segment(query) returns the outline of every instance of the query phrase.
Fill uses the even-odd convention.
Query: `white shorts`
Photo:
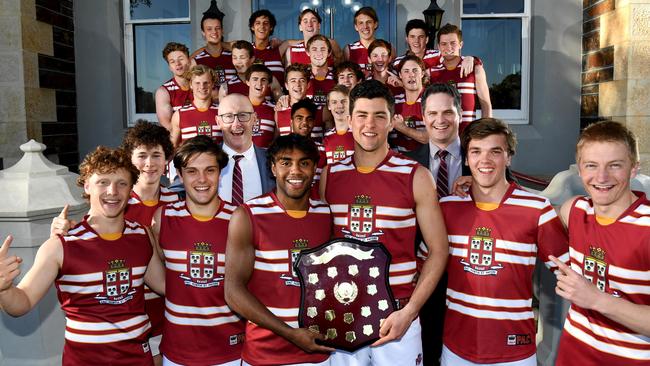
[[[392,341],[377,347],[367,346],[351,353],[341,350],[334,352],[330,358],[332,365],[362,366],[371,365],[387,366],[402,365],[422,365],[422,353],[421,328],[419,318],[416,318],[411,324],[401,339]]]
[[[325,366],[336,365],[332,363],[329,362],[331,358],[319,363],[302,363],[292,364],[288,364],[286,365],[295,366]],[[243,360],[242,359],[241,364],[243,366],[253,366]]]
[[[441,366],[536,366],[537,364],[536,353],[525,359],[516,361],[499,363],[483,364],[474,363],[466,360],[460,357],[443,345],[442,353],[441,358]]]
[[[238,360],[235,360],[213,366],[240,366],[242,362],[240,359],[236,359]],[[163,355],[163,366],[183,366],[182,364],[178,364],[168,359]]]
[[[152,356],[156,356],[160,354],[160,350],[159,349],[162,337],[162,333],[160,335],[149,338],[149,343]]]

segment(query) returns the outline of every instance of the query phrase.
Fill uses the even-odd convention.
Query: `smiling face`
[[[238,74],[244,74],[253,63],[254,62],[254,58],[250,56],[249,52],[245,49],[233,48],[231,52],[232,52],[232,62]]]
[[[257,123],[257,118],[252,105],[248,98],[240,94],[230,94],[225,97],[220,104],[218,111],[219,115],[228,114],[237,114],[243,112],[247,112],[252,113],[250,120],[246,122],[242,122],[236,117],[233,122],[229,124],[224,123],[222,117],[217,116],[216,120],[223,133],[224,143],[237,152],[242,153],[246,151],[252,145],[252,127]]]
[[[480,139],[473,139],[469,141],[467,155],[467,164],[472,172],[473,181],[480,189],[485,190],[496,187],[500,185],[507,185],[506,174],[506,168],[511,164],[511,158],[508,153],[507,141],[505,136],[501,134],[493,134]]]
[[[423,29],[415,28],[410,30],[406,37],[406,41],[411,52],[419,56],[421,55],[423,56],[426,49],[426,45],[428,41],[428,37]]]
[[[180,51],[171,51],[167,56],[167,60],[169,69],[175,77],[181,77],[189,70],[190,66],[190,60],[188,56],[184,52]]]
[[[326,65],[328,56],[329,56],[330,52],[326,42],[321,40],[314,40],[310,45],[306,51],[311,61],[311,65],[315,67],[322,67]]]
[[[185,167],[181,168],[181,173],[180,177],[186,193],[186,200],[194,204],[203,206],[216,202],[218,198],[217,194],[220,170],[218,164],[217,159],[213,154],[205,153],[199,153],[189,158]]]
[[[271,27],[271,22],[267,16],[260,16],[255,19],[253,26],[251,30],[253,33],[256,40],[267,40],[270,36],[273,30]]]
[[[314,117],[312,113],[306,108],[299,108],[294,114],[291,120],[291,126],[292,132],[306,137],[310,137],[314,126]]]
[[[202,26],[202,34],[207,43],[214,45],[218,45],[221,43],[223,32],[221,21],[218,19],[204,19]]]
[[[211,100],[212,96],[213,82],[209,73],[206,73],[198,76],[193,75],[190,81],[190,86],[192,90],[193,98],[201,101]]]
[[[410,91],[421,91],[423,87],[423,76],[424,72],[418,63],[412,60],[407,60],[402,66],[400,70],[400,78],[402,81],[405,90]]]
[[[283,196],[292,199],[301,199],[310,193],[311,186],[316,168],[314,161],[308,158],[304,152],[295,148],[294,149],[281,151],[274,156],[274,160],[271,166],[271,170],[276,178],[277,193],[279,198]]]
[[[423,119],[430,141],[439,147],[446,147],[458,137],[458,128],[460,121],[460,112],[455,106],[453,97],[444,93],[436,93],[428,96],[425,102],[425,106],[424,110]]]
[[[356,145],[366,152],[373,152],[387,147],[387,137],[389,132],[392,128],[392,122],[388,103],[382,98],[376,98],[370,99],[364,98],[360,98],[356,100],[351,116],[348,117],[350,126]]]
[[[591,197],[596,207],[620,207],[624,209],[630,205],[630,179],[636,176],[638,165],[632,161],[629,150],[622,142],[614,141],[594,141],[584,143],[578,154],[578,164],[579,174],[587,194]]]
[[[373,71],[380,72],[387,70],[388,65],[388,61],[390,57],[389,50],[383,47],[377,47],[372,50],[369,56],[369,60],[372,65]]]
[[[374,40],[374,35],[378,25],[372,18],[364,14],[360,14],[355,18],[355,22],[354,27],[359,34],[360,39],[363,40],[370,41]]]
[[[347,118],[349,115],[349,97],[346,95],[337,91],[334,91],[329,94],[327,106],[331,113],[335,121],[347,120]]]
[[[120,168],[110,173],[93,173],[90,177],[84,184],[84,192],[89,195],[90,211],[91,216],[102,216],[106,218],[118,218],[123,214],[129,199],[132,188],[131,176],[125,168]]]
[[[307,85],[308,81],[305,77],[303,73],[296,71],[290,71],[286,76],[285,87],[287,88],[290,98],[294,101],[296,101],[304,98],[306,94],[307,90]]]
[[[267,93],[270,82],[268,75],[264,72],[252,72],[250,76],[248,81],[246,82],[249,86],[249,97],[260,100],[265,98]]]
[[[438,47],[443,57],[450,59],[461,56],[459,55],[463,45],[463,42],[459,40],[457,33],[441,34],[440,39]]]
[[[164,172],[166,163],[164,151],[161,145],[157,145],[154,147],[150,147],[141,145],[132,150],[131,159],[133,164],[140,172],[138,183],[143,183],[147,185],[156,185],[160,184],[160,177]]]
[[[319,34],[321,25],[315,15],[307,11],[302,17],[299,25],[299,29],[303,34],[304,39],[308,40],[314,35]]]
[[[357,77],[354,71],[350,69],[346,69],[339,72],[338,77],[338,84],[346,85],[345,86],[349,88],[351,90],[354,86],[360,82],[360,81]]]

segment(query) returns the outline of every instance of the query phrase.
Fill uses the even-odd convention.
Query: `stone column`
[[[68,168],[53,164],[42,155],[46,145],[31,141],[20,146],[25,155],[18,163],[10,168],[0,171],[0,191],[5,192],[0,210],[0,241],[10,234],[15,237],[9,252],[22,257],[21,276],[15,281],[15,285],[31,267],[39,247],[49,236],[49,229],[52,218],[57,215],[65,204],[69,204],[71,217],[77,220],[87,211],[87,204],[81,197],[81,189],[76,186],[77,175],[69,172]],[[41,366],[50,365],[60,365],[64,337],[65,323],[53,286],[35,308],[26,315],[19,318],[13,318],[4,313],[0,313],[0,365],[12,366],[33,365]]]
[[[648,107],[650,103],[650,40],[650,0],[616,0],[614,9],[600,16],[600,48],[614,47],[614,64],[613,80],[600,84],[599,115],[606,116],[623,123],[639,137],[639,148],[641,155],[641,173],[650,174],[650,111]]]

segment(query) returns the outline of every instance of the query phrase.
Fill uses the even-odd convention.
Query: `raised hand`
[[[4,242],[0,248],[0,293],[12,287],[13,281],[20,273],[19,267],[22,262],[22,258],[15,256],[10,256],[8,252],[13,238],[10,234],[4,241]]]
[[[67,235],[69,229],[77,224],[74,220],[69,220],[68,217],[69,205],[66,204],[63,208],[61,212],[57,217],[53,218],[51,225],[50,236],[63,235]]]
[[[578,306],[587,309],[591,309],[596,305],[598,300],[604,293],[598,290],[595,285],[588,281],[582,276],[561,261],[552,255],[548,258],[558,266],[557,276],[556,293],[560,296]]]

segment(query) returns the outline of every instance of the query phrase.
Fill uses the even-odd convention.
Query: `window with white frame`
[[[191,33],[189,0],[124,0],[125,67],[126,72],[128,124],[133,125],[136,120],[141,118],[151,121],[157,121],[154,98],[156,89],[172,77],[167,64],[162,57],[162,50],[168,42],[176,42],[184,44],[191,49]]]
[[[529,107],[530,53],[530,0],[461,0],[461,28],[463,32],[463,55],[477,55],[482,61],[486,73],[494,116],[503,119],[512,124],[527,124]]]

